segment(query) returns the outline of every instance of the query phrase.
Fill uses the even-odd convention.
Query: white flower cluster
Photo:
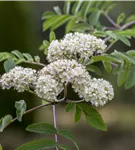
[[[59,40],[53,40],[48,48],[48,53],[47,58],[49,62],[51,62],[62,59],[77,59],[77,57],[81,58],[88,57],[92,56],[95,52],[101,54],[105,52],[105,48],[106,48],[105,42],[101,39],[99,39],[94,36],[89,34],[85,34],[76,32],[77,33],[72,33],[66,34],[64,38],[63,39],[58,41]]]
[[[16,67],[12,69],[8,72],[2,75],[2,77],[0,79],[0,84],[3,90],[4,89],[11,89],[9,88],[14,87],[14,89],[15,89],[19,92],[24,92],[29,85],[30,84],[35,83],[36,81],[36,70],[29,68],[25,68],[18,66],[16,66]]]
[[[62,89],[62,85],[58,83],[54,78],[53,80],[53,77],[49,75],[41,75],[43,76],[39,76],[36,83],[35,87],[35,91],[38,97],[42,98],[49,101],[55,100],[56,97],[61,90]]]
[[[85,101],[89,101],[93,104],[92,105],[96,106],[96,107],[105,105],[110,99],[111,101],[114,96],[114,93],[112,85],[107,81],[106,80],[93,78],[89,84],[88,88],[87,85],[84,89],[84,92],[83,92],[85,100]]]
[[[30,85],[34,86],[34,91],[37,95],[39,97],[46,100],[51,101],[55,101],[58,95],[67,83],[71,83],[72,87],[76,93],[78,93],[79,97],[87,102],[91,102],[92,105],[97,107],[102,106],[112,99],[114,95],[113,87],[109,82],[102,79],[91,78],[84,65],[80,64],[76,61],[78,57],[81,58],[93,56],[94,52],[103,53],[106,47],[104,41],[95,37],[91,35],[80,33],[74,33],[66,34],[66,36],[60,41],[56,40],[52,41],[48,49],[48,53],[47,58],[50,64],[46,66],[42,69],[36,73],[36,70],[30,68],[16,67],[12,69],[7,73],[4,74],[0,79],[0,84],[3,89],[9,89],[12,87],[19,92],[24,92]]]
[[[73,88],[75,92],[79,94],[79,97],[84,99],[84,100],[88,102],[89,101],[95,106],[102,106],[107,103],[107,101],[112,99],[114,95],[113,88],[111,84],[109,82],[102,79],[91,78],[91,77],[82,64],[78,64],[75,60],[59,60],[52,63],[45,67],[38,73],[40,79],[41,76],[42,78],[42,80],[38,82],[37,83],[38,90],[36,90],[37,95],[42,98],[44,98],[44,96],[47,92],[45,91],[49,91],[49,89],[53,92],[46,96],[51,99],[58,94],[64,83],[71,83]],[[50,76],[48,78],[48,80],[50,83],[47,83],[47,80],[46,76]],[[54,82],[54,87],[51,83]],[[52,94],[54,94],[54,95],[50,95]]]

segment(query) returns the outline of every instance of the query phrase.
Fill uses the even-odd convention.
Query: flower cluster
[[[71,83],[72,85],[72,87],[77,94],[78,92],[79,97],[84,99],[84,100],[88,102],[89,101],[95,106],[102,106],[107,103],[107,101],[112,99],[114,95],[113,88],[111,84],[109,82],[102,79],[91,78],[91,77],[82,64],[77,63],[77,61],[73,60],[66,60],[62,59],[64,60],[60,60],[53,62],[52,63],[45,67],[40,71],[39,71],[38,75],[42,77],[51,76],[55,81],[53,80],[55,88],[53,90],[53,85],[49,84],[49,86],[45,86],[51,89],[56,95],[53,95],[53,97],[57,95],[62,87],[63,84],[66,83]],[[40,89],[40,91],[38,90],[37,93],[39,96],[39,97],[43,98],[46,92],[46,88],[41,84],[44,84],[43,81],[36,83],[39,85],[37,85]],[[48,80],[48,81],[52,82],[49,77]],[[47,78],[44,82],[47,84]],[[50,97],[48,94],[48,97],[52,98],[51,94]],[[42,91],[44,91],[45,89],[45,92],[39,92]],[[56,91],[57,88],[57,93]]]
[[[14,89],[15,89],[19,92],[24,92],[30,84],[32,84],[36,82],[36,70],[29,68],[24,68],[20,66],[16,66],[16,67],[12,69],[8,72],[2,75],[2,76],[0,80],[0,84],[3,90],[4,89],[11,89],[9,88],[14,87]]]
[[[63,39],[58,41],[59,40],[53,40],[48,48],[48,53],[47,58],[49,62],[51,62],[62,59],[74,59],[88,57],[92,56],[94,53],[98,53],[101,54],[105,52],[105,48],[106,48],[105,42],[101,39],[96,38],[96,37],[89,34],[85,34],[76,32],[76,33],[73,34],[73,33],[66,34],[64,38]]]
[[[41,75],[37,80],[35,87],[35,91],[38,97],[42,98],[49,101],[55,100],[56,97],[61,90],[62,88],[62,84],[60,84],[50,75]]]
[[[92,78],[89,74],[84,65],[77,62],[78,58],[88,57],[92,56],[95,52],[99,53],[103,53],[106,47],[105,43],[101,39],[97,39],[97,38],[91,35],[80,33],[75,33],[73,34],[71,33],[66,35],[61,41],[56,40],[52,41],[48,49],[48,53],[47,58],[50,63],[42,69],[37,72],[33,69],[30,68],[16,67],[12,69],[7,73],[1,76],[0,83],[2,89],[9,89],[13,86],[18,92],[22,92],[27,89],[28,89],[31,84],[34,88],[34,91],[38,97],[50,101],[56,101],[57,97],[67,83],[70,83],[75,92],[79,95],[80,98],[87,102],[91,102],[92,105],[97,107],[102,106],[112,99],[114,95],[113,86],[107,81],[100,79]]]
[[[96,107],[105,105],[108,101],[108,100],[112,100],[113,96],[114,98],[114,93],[112,85],[107,81],[106,80],[93,78],[89,84],[88,88],[87,86],[86,86],[83,93],[84,95],[85,101],[89,101],[93,104],[92,105],[96,106]]]

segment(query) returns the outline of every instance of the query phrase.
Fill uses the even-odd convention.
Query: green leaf
[[[117,4],[115,3],[113,3],[109,5],[105,11],[106,15],[107,14],[113,9],[114,9],[114,6],[115,8]]]
[[[93,65],[86,65],[86,70],[89,71],[96,73],[97,75],[101,75],[102,74],[100,69],[97,67]]]
[[[131,36],[135,37],[135,29],[128,29],[124,30],[119,31],[121,30],[119,30],[115,31],[116,34],[121,35],[127,37],[127,36]]]
[[[26,104],[24,100],[19,100],[21,101],[17,101],[16,100],[15,105],[16,110],[17,120],[21,122],[22,121],[22,117],[25,112],[26,108]]]
[[[50,42],[51,42],[56,39],[56,37],[55,32],[51,31],[49,37]]]
[[[44,19],[47,19],[53,17],[55,15],[52,11],[48,11],[44,13],[42,17],[42,21]]]
[[[66,112],[69,112],[74,109],[75,105],[74,103],[69,102],[66,106]]]
[[[130,69],[130,71],[127,78],[125,82],[125,88],[128,89],[134,86],[135,84],[135,66],[133,64]]]
[[[7,125],[11,123],[13,118],[12,117],[11,115],[8,115],[4,116],[4,117],[0,119],[0,132],[4,132],[3,131]]]
[[[0,150],[4,150],[3,149],[1,145],[0,143]],[[65,150],[66,150],[66,149],[65,148]],[[68,150],[68,149],[67,148],[67,150]]]
[[[52,24],[51,29],[52,30],[54,30],[66,23],[71,17],[72,16],[65,15],[61,15],[61,17],[60,15],[58,19],[57,17],[57,21],[56,19],[54,24]]]
[[[109,30],[105,32],[108,36],[116,40],[118,39],[116,33],[115,33],[112,31]]]
[[[101,12],[99,11],[95,12],[93,12],[90,16],[88,20],[89,20],[89,23],[93,26],[94,26],[98,23],[100,15],[101,15]]]
[[[96,110],[97,109],[95,109],[89,105],[85,103],[81,103],[77,104],[80,109],[82,109],[83,113],[84,112],[86,119],[88,123],[89,124],[93,127],[100,130],[106,131],[107,129],[107,128],[101,116]]]
[[[72,31],[79,32],[84,32],[86,30],[90,30],[91,28],[91,26],[87,24],[83,23],[77,23],[79,24],[75,24],[72,29]]]
[[[73,27],[76,23],[77,18],[73,18],[71,19],[70,19],[66,26],[66,33],[70,32],[71,31]]]
[[[29,125],[26,129],[27,131],[39,133],[46,134],[56,134],[57,132],[57,130],[51,125],[47,123],[42,122],[40,123],[36,123]]]
[[[117,57],[116,58],[117,54],[116,56],[110,55],[103,55],[99,56],[93,56],[91,59],[91,60],[93,63],[96,62],[102,61],[106,60],[118,63],[121,63],[119,64],[123,63],[122,59]]]
[[[55,141],[47,139],[40,139],[38,140],[32,141],[25,144],[17,148],[16,150],[39,150],[44,149],[55,148],[57,146]]]
[[[131,46],[131,44],[129,40],[125,37],[122,35],[118,35],[117,33],[117,38],[125,44],[125,45],[130,46]]]
[[[10,53],[14,54],[17,58],[21,59],[25,59],[24,58],[22,54],[22,53],[17,50],[15,50]]]
[[[56,7],[53,7],[55,12],[59,15],[61,15],[62,14],[60,9],[59,6],[54,6]]]
[[[58,145],[59,148],[63,150],[70,150],[70,148],[68,148],[65,144],[62,144]]]
[[[114,68],[112,73],[114,74],[112,75],[117,75],[120,70],[120,64],[118,65]]]
[[[60,16],[55,15],[45,21],[43,24],[43,31],[45,31],[50,28],[54,23],[55,25],[55,23],[59,17]]]
[[[131,56],[125,53],[117,51],[116,49],[112,54],[125,60],[126,61],[130,62],[130,63],[135,65],[135,61],[134,57]]]
[[[120,66],[120,70],[119,70],[117,79],[117,83],[119,87],[125,82],[128,76],[130,69],[131,63],[127,62],[126,62],[124,66],[122,65]]]
[[[131,56],[135,56],[135,50],[129,50],[125,53]]]
[[[111,72],[112,70],[112,66],[110,61],[103,61],[103,63],[104,67],[107,72]]]
[[[34,58],[35,62],[40,63],[40,57],[38,56],[34,56]]]
[[[87,1],[83,2],[83,5],[81,9],[81,14],[84,19],[86,19],[88,12],[89,8],[91,7],[92,3],[91,1]]]
[[[44,40],[43,43],[39,48],[39,50],[43,50],[46,55],[47,55],[48,51],[48,48],[50,44],[51,43],[46,40]]]
[[[116,23],[119,25],[123,22],[126,16],[125,13],[121,13],[118,17]]]
[[[79,150],[79,148],[77,144],[76,143],[75,138],[69,131],[61,129],[62,130],[58,130],[58,134],[61,136],[62,136],[67,139],[71,140],[75,145],[77,149],[78,150]]]
[[[9,59],[5,61],[4,64],[4,68],[6,72],[10,71],[11,68],[12,70],[15,66],[15,64],[14,60],[10,59]]]
[[[70,12],[71,1],[70,3],[70,1],[66,1],[64,7],[64,12],[67,16]]]
[[[71,12],[72,10],[72,14],[76,15],[78,12],[81,6],[83,1],[78,1],[76,3],[75,1],[74,7],[73,5]]]
[[[135,14],[133,14],[127,18],[125,22],[127,23],[135,20]]]
[[[75,123],[76,121],[77,123],[80,119],[81,118],[81,114],[82,110],[76,105],[76,110],[74,116]]]
[[[29,53],[23,53],[23,55],[26,59],[27,61],[32,62],[34,61],[32,57]]]

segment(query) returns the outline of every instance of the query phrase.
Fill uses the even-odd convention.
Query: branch
[[[54,127],[55,128],[57,129],[57,125],[56,114],[56,105],[55,104],[51,106],[53,106],[53,115]],[[58,136],[56,132],[55,137],[55,141],[57,144],[58,140]],[[59,150],[57,146],[56,145],[56,150]]]
[[[116,24],[108,14],[104,14],[104,15],[111,24],[118,29],[120,28],[120,26]]]
[[[121,30],[127,29],[129,27],[133,25],[135,25],[135,21],[132,21],[122,26],[120,29]]]
[[[84,98],[83,100],[68,100],[67,98],[66,102],[77,103],[79,103],[84,102]]]
[[[55,102],[51,102],[49,103],[40,105],[30,109],[26,111],[25,111],[23,115],[27,114],[33,111],[46,106],[53,105],[54,103]],[[15,117],[8,125],[7,123],[7,127],[6,125],[4,129],[9,126],[9,125],[17,120],[17,117]]]

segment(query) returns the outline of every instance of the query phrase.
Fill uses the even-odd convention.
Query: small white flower
[[[16,66],[16,67],[12,69],[8,72],[2,75],[1,79],[0,80],[0,84],[3,90],[4,89],[11,89],[9,88],[14,87],[14,89],[15,89],[19,92],[24,92],[29,85],[30,84],[34,84],[36,81],[36,70],[29,68],[24,68],[20,66]]]
[[[92,35],[88,34],[80,33],[76,32],[76,33],[73,34],[73,33],[66,34],[64,38],[63,39],[59,41],[57,40],[53,40],[48,48],[48,53],[47,58],[49,62],[51,62],[62,59],[77,59],[78,57],[81,58],[90,57],[96,52],[101,54],[105,52],[105,48],[106,48],[105,42],[101,39],[99,39]]]

